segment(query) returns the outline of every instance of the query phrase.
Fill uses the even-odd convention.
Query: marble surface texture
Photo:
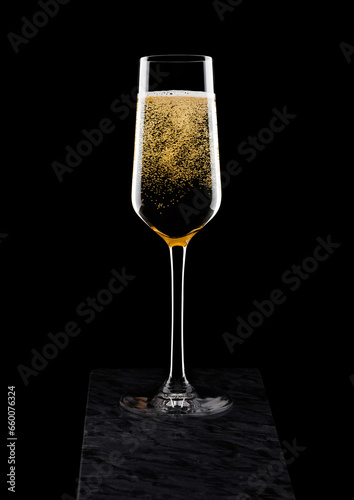
[[[104,369],[91,372],[82,451],[79,488],[77,500],[112,500],[137,498],[149,500],[176,499],[218,499],[237,500],[260,499],[294,499],[286,465],[258,369],[206,369],[190,370],[187,374],[189,380],[197,389],[199,385],[223,388],[233,397],[234,405],[228,413],[217,417],[197,418],[177,415],[174,420],[137,416],[120,408],[119,397],[127,391],[144,394],[144,389],[159,388],[165,378],[165,373],[158,369]]]

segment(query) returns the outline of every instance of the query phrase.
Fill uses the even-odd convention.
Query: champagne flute
[[[168,245],[171,264],[172,308],[170,374],[158,391],[149,394],[123,395],[120,400],[120,405],[127,410],[141,414],[183,414],[197,416],[209,415],[226,411],[232,406],[232,400],[226,393],[208,388],[194,388],[186,378],[184,363],[183,328],[184,286],[184,272],[187,245],[193,236],[216,214],[221,202],[221,190],[215,98],[213,83],[212,57],[199,55],[159,55],[140,58],[139,88],[136,123],[132,194],[132,203],[135,211],[147,225],[153,229]]]

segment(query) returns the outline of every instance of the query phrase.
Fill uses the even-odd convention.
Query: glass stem
[[[187,245],[182,246],[169,246],[171,266],[171,293],[172,297],[171,320],[171,346],[170,369],[169,377],[163,387],[163,392],[176,393],[181,393],[192,392],[193,388],[189,383],[185,375],[184,358],[183,325],[184,299],[184,280],[185,262]]]

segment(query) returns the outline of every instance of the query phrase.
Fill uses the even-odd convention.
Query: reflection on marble
[[[141,417],[121,409],[119,405],[119,397],[128,390],[134,393],[138,390],[144,395],[144,389],[159,388],[166,374],[160,369],[123,369],[117,370],[103,369],[93,371],[91,375],[84,434],[78,500],[109,500],[138,498],[149,500],[182,499],[225,499],[229,500],[270,499],[294,500],[290,481],[260,375],[256,369],[207,369],[189,370],[188,378],[197,390],[199,385],[223,388],[233,397],[234,404],[229,412],[221,416],[198,418],[176,415],[174,419]]]

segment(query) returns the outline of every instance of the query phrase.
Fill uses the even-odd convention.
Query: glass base
[[[231,408],[233,403],[231,397],[223,391],[206,388],[201,388],[197,391],[190,385],[191,390],[187,392],[164,392],[161,388],[158,393],[154,392],[140,395],[132,395],[128,393],[124,394],[120,399],[120,406],[126,410],[141,415],[161,416],[178,415],[201,416],[207,416],[225,413]]]

